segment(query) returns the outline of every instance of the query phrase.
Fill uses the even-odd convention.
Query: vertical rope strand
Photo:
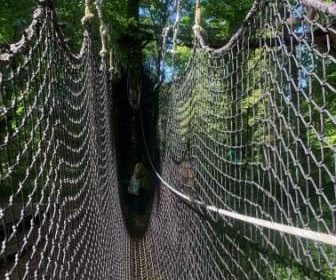
[[[101,48],[100,55],[101,57],[105,57],[108,53],[107,46],[107,41],[108,31],[106,25],[104,21],[102,9],[103,5],[103,0],[96,0],[95,3],[96,8],[98,15],[100,26],[99,28],[100,32],[101,42],[102,46]]]
[[[94,16],[95,15],[91,12],[90,5],[90,0],[85,0],[84,6],[85,6],[84,16],[81,21],[83,25],[87,24]]]
[[[175,81],[177,77],[176,74],[177,74],[176,71],[177,45],[177,38],[179,30],[180,15],[181,9],[181,0],[175,0],[176,13],[176,17],[175,22],[173,29],[173,44],[172,51],[173,69],[173,77]]]

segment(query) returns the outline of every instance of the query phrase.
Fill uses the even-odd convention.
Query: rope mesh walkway
[[[256,1],[243,26],[228,44],[216,51],[205,44],[200,26],[194,28],[198,44],[184,76],[173,85],[164,147],[162,181],[147,232],[143,239],[130,239],[124,225],[117,186],[113,132],[110,125],[110,86],[105,45],[102,46],[101,58],[97,59],[94,52],[89,20],[93,15],[88,7],[83,21],[85,28],[81,52],[74,55],[63,39],[52,5],[41,2],[34,14],[34,20],[21,40],[0,56],[0,279],[197,279],[336,279],[336,255],[334,241],[336,230],[336,148],[335,91],[335,33],[332,4],[303,0],[296,7],[287,1]],[[107,35],[101,27],[102,40]],[[308,236],[299,235],[306,229]],[[285,232],[280,226],[288,226]]]

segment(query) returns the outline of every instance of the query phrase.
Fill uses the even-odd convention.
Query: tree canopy
[[[162,70],[162,49],[166,48],[168,52],[167,63],[171,63],[169,53],[171,53],[174,21],[176,17],[176,0],[104,0],[103,4],[104,20],[107,26],[110,40],[109,44],[114,53],[118,68],[122,67],[125,57],[129,55],[125,47],[125,37],[129,37],[138,42],[137,46],[141,48],[141,52],[144,64],[151,65],[154,73],[158,76]],[[220,1],[214,0],[201,0],[202,10],[202,26],[207,39],[210,45],[217,47],[225,43],[233,32],[237,30],[251,5],[252,0],[235,1],[227,0]],[[14,42],[21,36],[23,31],[29,24],[35,4],[35,0],[22,0],[10,1],[0,0],[0,43],[4,45]],[[59,21],[63,30],[73,46],[80,46],[82,29],[80,20],[84,9],[84,0],[69,1],[59,0],[56,3]],[[176,66],[181,69],[191,53],[193,42],[193,32],[195,0],[180,0],[180,10],[181,16],[179,24],[177,55],[178,61],[182,64]],[[168,28],[171,28],[167,34],[167,39],[164,43],[163,36]],[[99,45],[99,37],[97,33],[97,43]]]

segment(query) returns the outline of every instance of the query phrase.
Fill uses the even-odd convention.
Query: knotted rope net
[[[184,75],[172,86],[169,118],[164,137],[166,141],[161,185],[158,189],[160,201],[155,201],[148,231],[143,239],[130,239],[125,228],[121,211],[116,175],[114,136],[110,123],[110,78],[104,49],[100,58],[95,55],[88,20],[83,20],[85,27],[81,52],[75,55],[67,45],[58,26],[53,6],[42,1],[34,14],[34,20],[20,41],[0,56],[0,276],[5,279],[263,279],[334,279],[336,271],[335,234],[336,228],[335,107],[335,39],[334,5],[320,2],[303,0],[297,5],[285,0],[255,1],[242,27],[228,44],[217,50],[206,45],[199,26],[194,27],[198,43]]]
[[[110,121],[109,78],[105,59],[100,60],[95,58],[88,20],[93,16],[88,10],[83,22],[85,28],[80,54],[73,54],[65,42],[57,23],[53,6],[50,1],[42,1],[35,11],[33,21],[19,42],[10,46],[9,50],[0,56],[1,69],[0,80],[0,279],[110,279],[112,272],[117,273],[120,265],[127,261],[118,257],[119,243],[122,239],[119,230],[123,228],[122,218],[118,205],[114,153]]]
[[[183,218],[191,224],[191,236],[187,237],[183,233],[178,239],[189,239],[186,245],[195,259],[189,263],[181,265],[185,279],[335,279],[336,241],[335,143],[333,139],[335,132],[335,53],[336,47],[334,18],[336,5],[319,1],[301,1],[295,4],[289,1],[255,1],[242,27],[225,46],[216,50],[207,45],[200,27],[200,6],[197,2],[195,34],[198,42],[189,66],[184,75],[172,88],[169,121],[165,137],[166,147],[163,178],[164,184],[200,214]]]

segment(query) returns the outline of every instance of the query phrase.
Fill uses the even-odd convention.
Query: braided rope
[[[175,0],[176,14],[175,22],[173,28],[173,41],[172,56],[174,73],[173,74],[175,80],[176,78],[176,70],[175,72],[177,49],[177,39],[179,28],[180,17],[180,13],[181,5],[180,0]]]
[[[194,32],[196,36],[201,33],[202,29],[201,24],[201,9],[200,0],[196,0],[195,9],[195,23],[193,27]]]
[[[102,10],[103,0],[96,0],[95,3],[96,9],[97,11],[100,24],[100,28],[99,28],[101,39],[102,49],[101,47],[100,55],[101,57],[105,57],[108,53],[107,46],[107,39],[108,31],[106,27],[106,24],[104,23]]]
[[[85,10],[84,15],[81,21],[83,25],[84,25],[90,22],[91,20],[94,16],[95,15],[91,12],[90,5],[90,0],[85,0],[84,6],[85,4]]]
[[[311,7],[322,13],[328,14],[331,15],[336,16],[336,4],[335,2],[331,3],[329,3],[319,0],[300,0],[302,4],[307,5],[305,6]]]
[[[218,49],[211,48],[211,47],[207,45],[201,33],[202,29],[200,25],[201,15],[201,9],[199,0],[197,0],[196,5],[196,12],[195,19],[196,21],[194,29],[196,39],[202,49],[206,50],[208,52],[218,54],[224,53],[230,51],[239,40],[240,40],[245,29],[245,23],[251,20],[261,8],[260,5],[265,2],[262,0],[255,0],[255,1],[252,6],[244,21],[243,26],[233,35],[228,43],[222,47]]]

